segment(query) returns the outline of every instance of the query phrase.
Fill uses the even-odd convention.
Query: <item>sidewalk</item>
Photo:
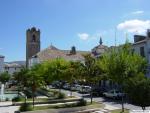
[[[0,102],[0,107],[9,106],[13,105],[12,104],[12,101],[7,101],[5,102]]]
[[[116,110],[121,108],[117,107],[111,105],[105,104],[104,110],[105,109],[111,111],[112,110]]]

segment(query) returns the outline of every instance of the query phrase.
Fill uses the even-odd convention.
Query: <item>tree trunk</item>
[[[124,95],[122,94],[121,99],[122,97],[121,105],[122,103],[122,112],[124,112]],[[121,91],[123,94],[123,86],[121,87]]]
[[[59,85],[59,93],[61,93],[61,85]]]
[[[72,97],[72,89],[70,92],[70,96]]]
[[[70,90],[70,95],[72,98],[72,89],[71,89]],[[70,87],[71,88],[73,88],[72,87],[72,83]]]
[[[33,85],[32,90],[32,95],[33,103],[33,107],[34,109],[34,105],[35,103],[34,104],[35,96],[36,87],[37,86]]]
[[[18,98],[19,96],[19,89],[20,85],[18,85]]]
[[[142,107],[143,112],[145,109],[145,107]]]
[[[34,96],[34,90],[32,94],[33,104],[33,109],[34,107],[34,99],[35,101]]]
[[[122,112],[124,112],[124,98],[122,94]]]
[[[91,94],[91,105],[93,102],[93,93],[92,90],[90,96]]]
[[[26,96],[25,94],[25,105],[27,100]]]
[[[26,105],[27,97],[25,93],[24,92],[25,96],[25,103]]]
[[[82,93],[81,91],[82,95],[82,98],[84,98],[83,93],[83,84],[82,86]]]
[[[91,89],[90,93],[91,101],[91,105],[93,102],[93,86],[92,88],[93,85],[91,83]]]

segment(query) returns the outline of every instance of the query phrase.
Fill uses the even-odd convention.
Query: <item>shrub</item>
[[[131,78],[129,79],[126,90],[128,94],[128,96],[131,102],[136,105],[141,106],[144,111],[146,106],[147,107],[150,106],[150,79],[145,77],[143,74],[140,74],[136,76],[137,77]]]
[[[20,110],[21,112],[26,111],[32,111],[33,109],[31,105],[26,103],[25,103],[20,106]]]
[[[83,99],[81,99],[77,104],[77,106],[86,106],[87,105],[87,101]]]
[[[58,95],[59,93],[59,92],[55,90],[51,90],[49,91],[53,93],[53,95]]]
[[[18,102],[22,100],[22,98],[20,97],[15,97],[11,100],[14,102]]]
[[[6,98],[5,101],[9,101],[9,98]]]
[[[59,93],[57,98],[60,99],[61,99],[65,98],[65,94],[63,93]]]

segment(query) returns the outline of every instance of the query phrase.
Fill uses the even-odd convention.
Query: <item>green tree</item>
[[[48,83],[52,83],[54,81],[60,81],[65,80],[65,76],[64,75],[66,70],[68,66],[68,62],[63,59],[59,58],[51,60],[50,60],[43,63],[42,65],[44,70],[43,75],[44,73],[44,80]],[[60,87],[59,90],[61,87],[60,85]]]
[[[37,89],[38,88],[44,85],[45,85],[45,83],[43,79],[43,77],[40,72],[41,70],[41,64],[36,64],[38,65],[34,65],[29,71],[27,75],[28,77],[27,85],[30,89],[31,87],[32,92],[33,106],[34,107],[35,93]]]
[[[138,73],[142,72],[144,73],[147,67],[147,64],[145,59],[138,55],[132,52],[131,45],[128,43],[127,43],[123,45],[114,49],[112,49],[108,51],[102,57],[102,59],[100,59],[99,64],[106,73],[108,76],[108,78],[114,82],[116,82],[121,88],[122,92],[124,92],[124,88],[126,84],[126,80],[127,82],[129,78],[132,77],[136,76]],[[124,111],[123,98],[122,96],[122,111]]]
[[[74,81],[78,80],[79,76],[81,76],[81,72],[80,74],[81,70],[80,71],[82,64],[81,63],[77,61],[77,62],[70,61],[66,70],[65,71],[64,78],[63,76],[64,80],[65,80],[69,82],[71,87],[72,87]],[[72,90],[70,90],[70,94],[72,97]]]
[[[13,80],[15,80],[17,86],[18,96],[19,98],[19,93],[21,89],[21,88],[20,84],[21,86],[22,77],[21,77],[19,72],[14,72],[13,75]]]
[[[5,85],[7,81],[8,82],[10,79],[10,75],[6,72],[4,72],[0,74],[0,82]]]
[[[25,68],[22,68],[19,72],[15,72],[13,75],[13,79],[17,82],[18,90],[18,95],[19,97],[19,92],[20,90],[25,91],[28,84],[27,85],[28,79],[28,75],[27,75],[29,70]],[[26,102],[26,94],[25,96],[25,104]]]
[[[97,61],[93,56],[92,58],[91,54],[87,54],[85,55],[84,56],[84,66],[83,71],[84,69],[84,77],[87,82],[90,83],[91,89],[91,94],[90,92],[91,98],[91,102],[92,104],[93,96],[93,86],[98,80],[99,82],[98,76],[99,76],[101,72],[99,66],[97,65]]]
[[[150,106],[150,79],[146,77],[145,76],[143,73],[139,73],[136,77],[130,78],[128,81],[128,83],[126,87],[126,91],[128,94],[129,98],[132,102],[132,103],[142,107],[143,110],[145,110],[145,107]]]

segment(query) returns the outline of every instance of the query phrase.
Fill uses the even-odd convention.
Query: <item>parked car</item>
[[[62,82],[58,81],[54,81],[52,84],[52,87],[57,88],[61,88]]]
[[[90,93],[91,91],[91,87],[89,86],[81,86],[79,92],[82,93]]]
[[[77,84],[75,85],[76,91],[80,91],[81,87],[82,86]]]
[[[109,98],[118,99],[122,97],[123,96],[125,96],[125,94],[120,92],[120,91],[113,89],[115,90],[111,90],[107,92],[104,92],[103,94],[104,96]]]
[[[74,91],[80,91],[81,86],[77,84],[75,84],[71,86],[71,90]]]
[[[93,89],[92,87],[92,92],[93,96],[103,96],[103,93],[106,92],[107,92],[107,88],[103,87],[94,87]]]
[[[75,91],[76,91],[76,87],[72,85],[70,88],[70,90]]]
[[[63,89],[69,90],[70,89],[70,85],[71,84],[67,83],[63,85]]]

